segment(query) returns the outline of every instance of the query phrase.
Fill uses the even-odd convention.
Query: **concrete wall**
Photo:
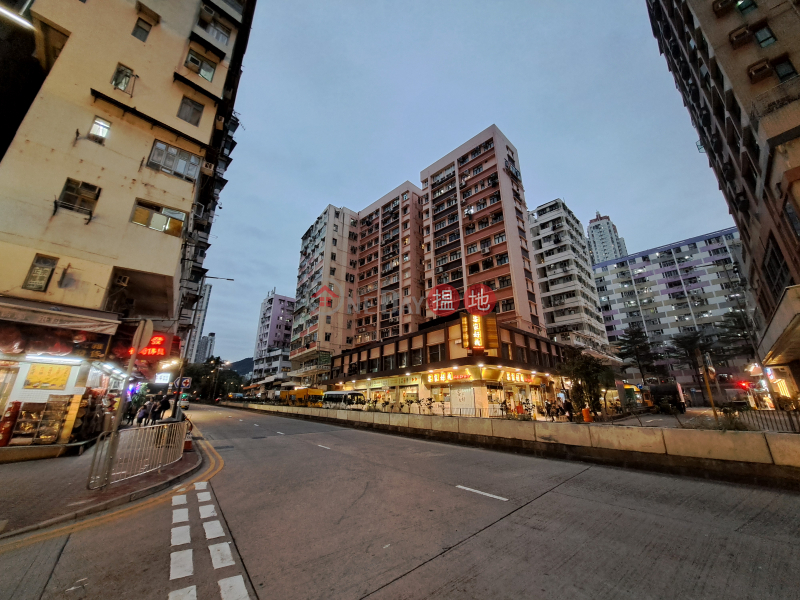
[[[484,445],[511,446],[521,448],[558,450],[561,454],[588,459],[601,458],[605,462],[636,466],[674,467],[687,466],[697,469],[719,470],[727,464],[733,473],[748,478],[754,478],[762,466],[773,469],[767,476],[800,482],[800,467],[800,435],[777,433],[633,427],[493,419],[433,416],[357,411],[316,409],[222,402],[225,406],[277,413],[304,415],[311,411],[310,416],[334,421],[368,423],[367,427],[395,430],[427,437],[479,442]]]

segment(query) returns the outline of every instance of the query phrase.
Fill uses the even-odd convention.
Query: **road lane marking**
[[[208,484],[207,480],[202,482],[196,482],[194,485],[195,490],[203,490],[207,489]]]
[[[317,445],[322,448],[329,449],[330,451],[330,448],[322,445]]]
[[[249,596],[242,575],[238,575],[236,576],[220,580],[219,579],[218,583],[222,600],[249,600]]]
[[[200,515],[201,519],[218,516],[212,503],[208,505],[203,505],[199,506]]]
[[[254,426],[259,426],[259,424],[254,424]]]
[[[172,506],[184,505],[188,503],[187,502],[186,495],[177,495],[172,497]]]
[[[193,575],[192,549],[172,552],[170,556],[170,580],[173,580]]]
[[[235,561],[233,560],[230,548],[230,542],[223,542],[223,543],[211,545],[208,547],[211,555],[212,562],[214,569],[224,568],[223,567],[235,565]]]
[[[186,544],[191,542],[190,531],[190,526],[182,526],[171,528],[171,546],[176,546]]]
[[[183,509],[173,509],[173,516],[172,523],[175,524],[184,522],[188,522],[189,517],[188,514],[188,507]]]
[[[215,520],[213,521],[208,521],[203,523],[204,528],[207,540],[213,539],[226,536],[219,520]]]
[[[206,502],[211,501],[211,496],[210,492],[199,492],[197,495],[198,502]]]
[[[463,486],[458,485],[454,486],[460,489],[472,492],[486,496],[503,501],[508,501],[508,499],[481,491]]]
[[[281,432],[276,432],[281,435],[285,435],[285,434]]]
[[[196,586],[192,586],[184,589],[174,591],[169,593],[168,600],[196,600]]]

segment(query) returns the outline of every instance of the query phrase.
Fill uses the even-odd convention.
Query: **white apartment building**
[[[550,339],[584,349],[604,358],[608,349],[608,340],[604,329],[598,294],[594,283],[587,241],[583,234],[583,225],[560,198],[541,205],[528,213],[532,245],[533,259],[544,326]]]
[[[358,214],[347,208],[328,205],[302,237],[290,355],[293,367],[291,376],[300,378],[303,385],[314,385],[327,379],[330,368],[330,356],[352,347],[354,334],[354,314],[353,307],[358,259]]]
[[[212,288],[212,284],[205,284],[201,286],[200,297],[197,302],[192,320],[192,328],[189,335],[189,340],[185,352],[185,357],[190,363],[203,362],[197,360],[197,351],[204,327]]]
[[[587,230],[589,245],[591,264],[597,264],[606,261],[625,256],[628,254],[624,238],[620,237],[616,227],[608,216],[603,216],[598,212],[596,212],[596,217],[590,220]]]

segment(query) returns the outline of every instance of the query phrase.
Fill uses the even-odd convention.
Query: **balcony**
[[[505,164],[506,170],[514,177],[521,182],[521,172],[513,165],[506,159]]]
[[[754,99],[750,113],[751,120],[757,123],[761,118],[784,107],[789,104],[800,100],[800,77],[796,76],[761,94]]]

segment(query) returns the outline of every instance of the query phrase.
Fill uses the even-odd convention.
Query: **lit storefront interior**
[[[426,323],[415,333],[349,350],[332,359],[332,382],[337,390],[361,391],[369,402],[384,411],[487,416],[499,416],[504,411],[522,412],[555,400],[556,379],[551,372],[562,359],[562,346],[545,338],[496,322],[496,315],[478,316],[464,313]]]

